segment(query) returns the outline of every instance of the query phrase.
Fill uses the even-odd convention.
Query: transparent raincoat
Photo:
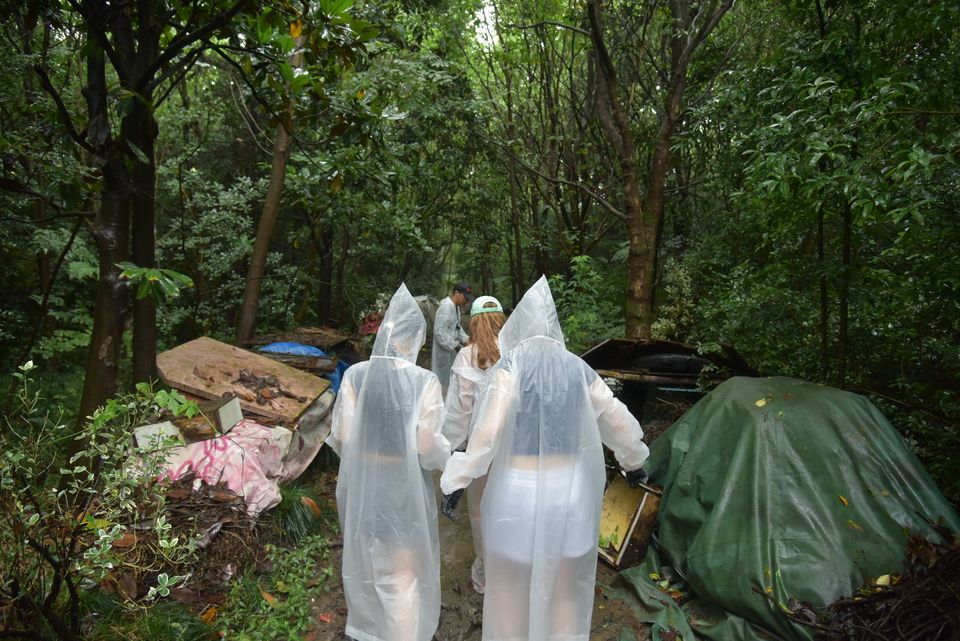
[[[448,495],[489,471],[481,510],[482,516],[486,580],[483,619],[483,639],[489,641],[585,641],[589,639],[596,569],[599,519],[605,476],[602,443],[611,447],[624,470],[641,468],[648,455],[639,424],[591,368],[566,349],[547,280],[542,277],[525,295],[499,334],[502,358],[492,372],[490,385],[474,420],[466,453],[453,454],[441,478],[441,490]]]
[[[450,385],[446,396],[443,434],[453,450],[459,448],[468,441],[471,420],[488,386],[494,367],[491,366],[484,370],[477,365],[474,345],[467,345],[458,353],[451,370]],[[471,481],[467,489],[467,499],[471,529],[475,552],[475,559],[471,567],[471,578],[475,590],[483,592],[485,584],[481,516],[480,508],[486,481],[485,475]]]
[[[433,339],[431,355],[431,369],[438,377],[444,394],[447,393],[451,369],[457,353],[456,348],[466,342],[468,336],[461,327],[459,310],[449,296],[441,300],[436,313],[433,331]]]
[[[435,374],[414,365],[425,338],[426,320],[403,284],[392,299],[377,334],[370,360],[352,366],[346,371],[334,409],[331,435],[326,441],[341,457],[336,495],[339,516],[344,539],[342,575],[348,610],[346,634],[360,641],[430,641],[437,627],[440,613],[439,547],[435,490],[428,470],[441,469],[449,456],[449,445],[441,433],[443,408],[441,389]]]

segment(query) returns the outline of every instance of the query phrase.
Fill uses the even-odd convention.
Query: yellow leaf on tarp
[[[306,496],[301,496],[301,502],[305,505],[312,511],[316,518],[321,518],[321,511],[315,500],[313,498]]]
[[[278,602],[276,598],[262,588],[260,588],[260,592],[262,597],[271,607],[276,606]]]
[[[891,576],[888,574],[880,576],[876,579],[874,583],[878,586],[889,586],[891,583]]]
[[[766,398],[762,398],[754,402],[757,407],[762,407],[766,405],[767,401],[767,399]]]
[[[842,495],[838,495],[838,498],[841,503],[846,507],[849,503],[848,499]]]
[[[298,38],[301,34],[304,26],[302,22],[298,19],[297,21],[291,22],[289,27],[290,31],[290,35],[294,38]]]

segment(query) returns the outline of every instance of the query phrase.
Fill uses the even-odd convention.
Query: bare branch
[[[34,69],[40,80],[41,84],[54,101],[61,119],[66,127],[69,135],[79,145],[90,152],[94,152],[94,148],[86,141],[84,136],[76,130],[71,116],[64,103],[60,94],[53,85],[48,75],[43,67],[39,65],[34,65]]]
[[[186,34],[180,34],[171,42],[167,45],[163,53],[149,66],[144,70],[136,81],[135,90],[141,91],[149,84],[157,85],[152,77],[162,68],[173,60],[184,50],[194,43],[207,40],[213,33],[230,22],[251,0],[237,0],[232,7],[221,13],[204,25]]]
[[[476,135],[489,143],[501,148],[523,168],[527,171],[544,179],[552,183],[570,186],[582,191],[596,200],[602,205],[612,214],[623,220],[627,220],[625,214],[618,209],[601,196],[581,183],[570,181],[562,178],[550,176],[527,164],[514,153],[506,144],[495,141],[475,130],[471,130]]]
[[[548,20],[544,20],[539,22],[527,25],[521,25],[508,23],[504,25],[506,28],[510,28],[523,30],[528,29],[533,29],[548,25],[558,27],[589,37],[590,33],[584,29],[556,21]]]

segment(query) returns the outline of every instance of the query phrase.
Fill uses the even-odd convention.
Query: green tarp
[[[648,467],[652,481],[665,487],[658,518],[660,554],[652,550],[644,564],[621,573],[622,595],[636,601],[641,618],[654,623],[654,638],[745,640],[764,639],[809,640],[810,629],[790,622],[777,609],[793,606],[797,599],[821,608],[881,576],[902,570],[907,528],[939,539],[924,519],[942,519],[947,526],[960,531],[960,520],[897,432],[872,403],[862,396],[790,378],[737,378],[728,380],[702,399],[652,445]],[[665,565],[674,565],[686,578],[693,600],[680,608],[648,575]],[[658,633],[673,628],[680,636]]]

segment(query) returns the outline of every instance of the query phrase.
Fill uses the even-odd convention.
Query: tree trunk
[[[132,218],[132,262],[141,267],[156,267],[156,204],[155,200],[156,182],[155,143],[158,125],[148,107],[137,101],[124,119],[123,137],[137,146],[147,158],[147,164],[137,160],[131,172],[131,189],[130,199]],[[133,348],[132,361],[134,382],[145,382],[156,378],[157,333],[156,324],[156,301],[151,297],[133,300]],[[153,96],[147,95],[142,98],[148,102]]]
[[[644,214],[638,178],[635,145],[628,118],[620,101],[616,73],[603,40],[600,5],[598,0],[590,0],[588,6],[590,30],[596,53],[598,71],[597,86],[598,115],[604,132],[617,152],[624,195],[624,212],[626,217],[629,246],[628,261],[628,277],[625,334],[628,338],[649,338],[652,319],[653,261],[656,222],[647,220]]]
[[[334,276],[333,261],[334,236],[332,224],[323,224],[316,238],[319,257],[318,302],[317,308],[318,324],[323,325],[329,323],[334,310],[332,305],[333,301],[333,280]]]
[[[87,138],[94,151],[91,158],[92,164],[103,171],[103,182],[100,207],[92,227],[92,234],[97,247],[99,260],[99,278],[96,290],[92,335],[88,350],[84,385],[78,418],[81,423],[117,391],[121,347],[128,292],[126,284],[121,281],[117,264],[127,259],[129,241],[128,176],[123,152],[116,147],[110,131],[104,53],[97,45],[95,37],[88,37],[87,82],[84,92],[87,104],[88,118]]]
[[[848,201],[844,206],[843,214],[842,247],[842,260],[840,290],[838,354],[838,383],[841,387],[845,384],[848,350],[849,293],[850,281],[852,245],[852,217],[850,205]]]
[[[273,231],[279,213],[292,135],[292,108],[286,115],[287,121],[278,123],[268,188],[257,229],[253,251],[248,271],[243,302],[240,311],[236,335],[236,344],[242,345],[252,340],[256,327],[256,322],[263,279],[265,275],[266,263]],[[291,59],[292,66],[298,67],[302,60],[302,53],[298,52]],[[295,50],[300,48],[302,37],[297,37]]]
[[[732,5],[732,0],[709,3],[709,7],[701,6],[691,15],[690,0],[670,0],[671,17],[670,70],[662,115],[654,145],[649,172],[646,177],[646,197],[641,198],[635,146],[629,117],[620,98],[617,74],[603,39],[601,0],[589,0],[587,6],[591,38],[595,47],[598,70],[597,83],[598,117],[605,134],[617,151],[624,193],[624,204],[629,244],[625,333],[628,338],[650,338],[654,313],[654,299],[660,222],[664,214],[671,143],[680,121],[689,65],[696,49],[709,35]]]
[[[243,302],[241,307],[236,336],[236,343],[241,346],[251,340],[255,330],[262,281],[265,275],[266,261],[274,227],[279,213],[291,138],[290,134],[284,124],[279,124],[273,151],[272,165],[268,188],[257,229],[252,256],[248,271]]]
[[[828,342],[828,281],[825,260],[824,213],[824,208],[821,203],[818,212],[818,232],[817,246],[818,266],[820,271],[819,286],[819,326],[820,360],[821,380],[826,380],[829,359]]]

